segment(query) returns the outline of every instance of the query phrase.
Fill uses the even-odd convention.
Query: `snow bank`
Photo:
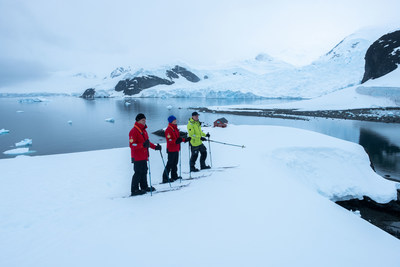
[[[129,194],[132,171],[129,148],[35,157],[20,156],[16,158],[0,160],[0,250],[0,266],[121,266],[125,265],[144,266],[384,266],[400,266],[400,241],[325,198],[333,199],[367,194],[377,200],[386,201],[395,197],[395,184],[379,177],[370,169],[367,157],[358,145],[307,131],[282,127],[230,125],[226,128],[208,128],[212,139],[245,145],[245,149],[215,144],[211,146],[214,170],[199,172],[211,175],[191,182],[190,186],[174,192],[130,198],[121,198]],[[150,150],[151,176],[153,184],[156,188],[162,177],[163,165],[158,151]],[[182,144],[182,175],[188,177],[188,145]],[[230,169],[216,169],[222,166],[238,166]]]

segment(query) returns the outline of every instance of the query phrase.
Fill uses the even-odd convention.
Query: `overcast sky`
[[[245,0],[241,1],[229,0],[204,0],[200,1],[180,0],[116,0],[112,1],[92,0],[0,0],[0,85],[13,83],[17,80],[26,80],[44,77],[48,72],[73,69],[96,72],[102,70],[110,71],[117,66],[145,67],[172,62],[181,61],[193,66],[210,66],[223,62],[253,58],[259,53],[263,52],[297,65],[307,64],[324,54],[345,37],[363,27],[379,25],[400,25],[400,1],[396,0],[353,0],[327,0],[323,1],[293,0]]]

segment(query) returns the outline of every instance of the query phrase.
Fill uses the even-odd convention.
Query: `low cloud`
[[[19,83],[29,81],[37,80],[45,78],[49,75],[46,69],[41,63],[32,61],[18,59],[14,59],[0,58],[0,87],[8,86]]]

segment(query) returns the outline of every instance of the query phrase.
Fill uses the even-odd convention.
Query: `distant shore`
[[[400,107],[374,108],[357,109],[335,110],[304,111],[295,109],[269,109],[247,108],[237,108],[230,110],[215,110],[204,107],[197,108],[200,112],[216,113],[249,116],[266,117],[283,119],[304,120],[308,120],[308,117],[315,117],[350,120],[354,120],[389,123],[400,123]]]

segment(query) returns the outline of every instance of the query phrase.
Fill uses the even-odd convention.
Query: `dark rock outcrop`
[[[84,93],[80,96],[81,98],[90,99],[94,99],[95,93],[95,89],[93,88],[88,88],[90,89],[86,89]]]
[[[182,67],[178,65],[176,65],[171,71],[175,73],[180,75],[189,81],[195,83],[200,81],[200,78],[193,73],[189,71],[185,68]]]
[[[125,95],[134,95],[139,93],[143,90],[151,87],[163,84],[166,85],[170,85],[174,83],[173,81],[166,79],[161,78],[157,76],[151,75],[146,76],[136,77],[132,79],[128,79],[119,81],[114,90],[118,92],[123,91]]]
[[[172,80],[173,79],[178,79],[179,77],[179,75],[173,71],[171,70],[167,70],[166,72],[166,76]]]
[[[197,82],[201,79],[193,73],[182,67],[177,65],[171,69],[166,71],[166,76],[170,79],[165,79],[154,75],[138,76],[131,79],[127,79],[119,81],[114,90],[118,92],[122,91],[126,95],[134,95],[139,93],[143,90],[149,88],[159,85],[170,85],[174,84],[173,79],[178,79],[180,75],[191,82]]]
[[[365,71],[364,76],[361,83],[363,83],[370,79],[374,79],[383,76],[396,69],[398,64],[400,64],[400,31],[397,31],[384,35],[372,44],[367,51],[365,57]]]

